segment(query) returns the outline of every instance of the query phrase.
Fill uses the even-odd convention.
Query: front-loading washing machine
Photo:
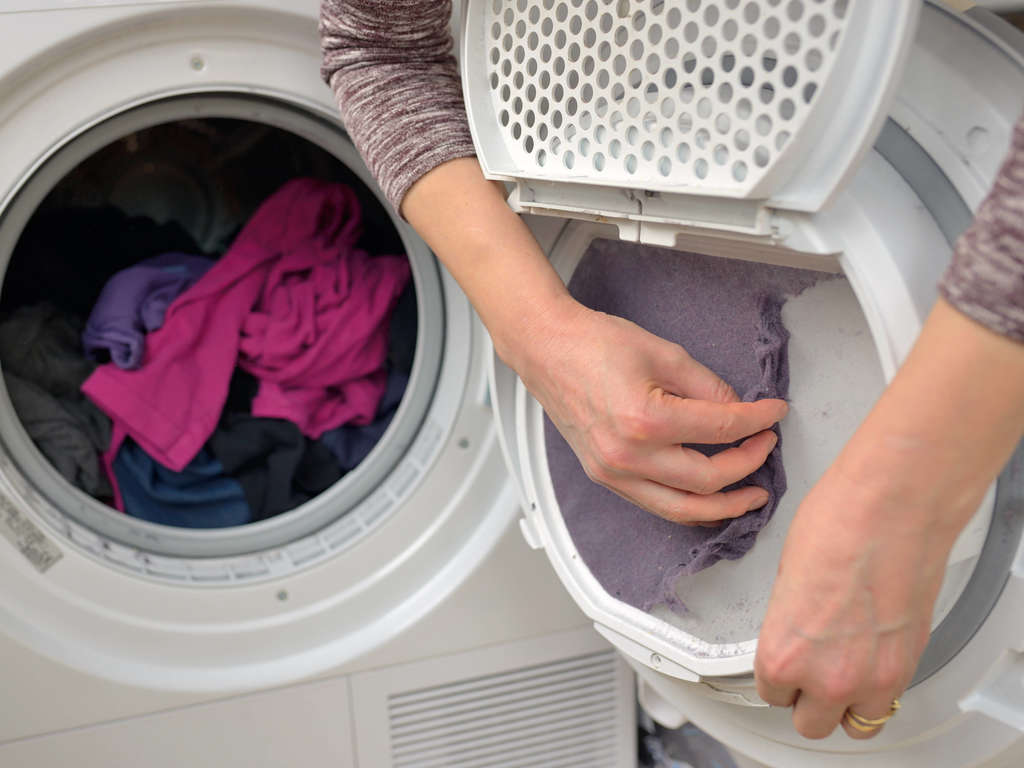
[[[541,409],[514,375],[495,358],[492,374],[503,446],[523,499],[522,533],[532,546],[544,549],[568,591],[638,674],[640,701],[653,717],[669,727],[691,720],[737,753],[739,760],[781,767],[1020,765],[1024,754],[1024,638],[1022,448],[1018,450],[953,548],[933,619],[932,636],[898,716],[872,741],[852,741],[841,731],[818,743],[796,735],[787,709],[769,708],[757,695],[752,672],[757,637],[790,518],[802,498],[849,438],[914,342],[957,238],[992,185],[1024,106],[1024,38],[1018,30],[970,2],[668,0],[636,3],[595,0],[468,0],[463,19],[463,87],[478,153],[486,173],[512,185],[511,202],[521,212],[572,219],[550,252],[552,262],[572,291],[577,269],[591,264],[600,239],[621,240],[618,268],[585,274],[590,292],[602,273],[625,282],[641,246],[831,273],[785,303],[781,317],[789,332],[790,413],[780,427],[789,489],[749,554],[681,577],[645,611],[616,597],[601,558],[614,548],[616,533],[587,529],[572,512],[580,486],[570,483]],[[607,300],[625,307],[630,284]]]
[[[3,0],[0,5],[0,201],[0,231],[5,301],[73,295],[100,258],[71,236],[64,251],[20,252],[31,231],[48,238],[47,211],[108,209],[181,227],[209,253],[222,248],[262,196],[292,175],[346,182],[359,193],[367,226],[385,247],[408,254],[414,297],[406,308],[416,339],[407,339],[410,383],[392,422],[366,459],[329,489],[296,509],[258,523],[203,531],[147,523],[111,510],[64,481],[29,438],[6,393],[0,397],[0,572],[0,665],[6,689],[0,709],[0,766],[487,765],[632,765],[635,761],[635,695],[632,674],[587,622],[538,554],[525,547],[515,525],[517,499],[497,442],[488,387],[489,343],[465,298],[408,226],[384,208],[368,171],[345,135],[330,90],[321,80],[316,0],[144,2]],[[537,235],[549,247],[564,224],[538,219]]]

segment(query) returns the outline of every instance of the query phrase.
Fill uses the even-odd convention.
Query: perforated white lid
[[[654,221],[765,234],[771,230],[764,208],[815,211],[821,208],[873,141],[884,119],[889,97],[912,39],[920,4],[919,0],[467,0],[464,9],[462,43],[463,78],[470,123],[485,174],[518,184],[514,200],[523,210],[635,222]]]

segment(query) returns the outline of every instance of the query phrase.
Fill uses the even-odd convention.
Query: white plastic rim
[[[724,562],[686,579],[679,595],[699,620],[688,620],[661,609],[648,615],[609,596],[582,562],[562,519],[547,466],[542,409],[519,382],[512,402],[501,402],[501,410],[514,409],[513,444],[527,502],[528,527],[581,607],[627,655],[664,673],[695,682],[702,678],[752,674],[756,635],[788,524],[800,500],[852,433],[913,341],[930,301],[918,308],[906,287],[913,275],[901,274],[892,250],[905,242],[885,221],[903,221],[902,234],[915,236],[919,258],[950,251],[933,221],[921,213],[917,198],[885,162],[873,155],[853,184],[821,218],[804,220],[799,240],[842,255],[834,262],[848,277],[849,289],[840,281],[825,282],[785,307],[803,307],[803,332],[791,329],[791,392],[794,414],[781,426],[790,487],[774,517],[749,555],[733,563]],[[957,542],[934,619],[936,626],[950,610],[970,577],[993,511],[990,496]],[[608,228],[577,222],[568,227],[552,258],[566,280],[592,238],[608,235]],[[828,336],[836,305],[850,301],[836,335]],[[862,332],[866,334],[841,348],[843,336]],[[816,412],[829,409],[828,422],[814,420]],[[929,266],[937,282],[942,260]],[[734,256],[742,254],[742,244],[735,244]],[[725,615],[709,619],[717,607]],[[812,336],[817,324],[823,338]],[[818,323],[808,311],[821,313]],[[821,288],[821,299],[810,295]]]
[[[157,690],[230,692],[287,683],[332,669],[386,642],[426,614],[462,583],[491,549],[514,515],[515,499],[502,464],[486,395],[486,338],[463,295],[449,277],[441,275],[447,340],[436,392],[425,422],[435,428],[420,432],[410,449],[407,471],[389,476],[381,492],[398,491],[374,531],[340,554],[304,562],[310,548],[280,547],[254,556],[271,572],[265,579],[201,585],[198,581],[158,579],[131,572],[102,541],[98,550],[66,538],[60,513],[44,515],[45,503],[7,457],[0,457],[0,523],[31,535],[33,543],[57,549],[60,558],[44,569],[5,540],[0,540],[0,573],[6,588],[0,598],[0,621],[6,634],[36,652],[98,677]],[[234,93],[274,101],[336,123],[331,93],[318,78],[319,56],[314,16],[220,2],[182,6],[150,5],[109,14],[120,21],[74,30],[75,13],[49,37],[51,48],[11,73],[0,69],[0,119],[4,141],[21,148],[0,158],[0,210],[57,146],[96,123],[134,105],[193,94]],[[314,548],[330,549],[330,543],[315,535]],[[175,558],[165,558],[168,569],[183,568]]]
[[[914,30],[919,3],[884,0],[649,0],[470,0],[466,5],[463,38],[464,81],[470,120],[481,161],[487,174],[506,179],[552,180],[639,190],[773,200],[773,205],[815,211],[832,193],[876,135]]]

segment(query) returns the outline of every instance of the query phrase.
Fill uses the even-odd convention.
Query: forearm
[[[409,186],[427,172],[445,161],[474,154],[449,30],[450,0],[404,0],[401,4],[384,0],[324,0],[321,6],[320,31],[323,54],[322,75],[334,91],[345,127],[389,201],[398,209]]]
[[[884,500],[903,499],[910,524],[935,526],[944,544],[951,543],[976,509],[986,491],[1024,434],[1024,345],[983,327],[940,299],[930,316],[911,354],[859,430],[841,454],[833,470],[850,478],[868,503],[850,507],[861,511],[864,525],[878,524],[870,518],[872,510],[888,508]]]
[[[445,163],[424,176],[409,189],[401,212],[424,238],[463,289],[487,326],[500,356],[520,373],[531,364],[526,355],[535,356],[548,337],[548,329],[558,327],[578,308],[525,224],[506,204],[501,184],[485,180],[476,158],[464,158]]]

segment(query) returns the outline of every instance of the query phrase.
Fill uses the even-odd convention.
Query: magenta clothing
[[[260,206],[225,255],[168,308],[163,327],[147,336],[142,366],[133,372],[104,364],[83,385],[82,390],[115,421],[115,434],[131,436],[155,461],[180,472],[197,454],[218,424],[236,363],[262,380],[253,407],[253,415],[291,419],[311,438],[343,424],[370,424],[385,388],[388,322],[393,306],[411,276],[405,256],[372,256],[354,247],[360,233],[361,211],[354,191],[343,185],[308,179],[291,180]]]

